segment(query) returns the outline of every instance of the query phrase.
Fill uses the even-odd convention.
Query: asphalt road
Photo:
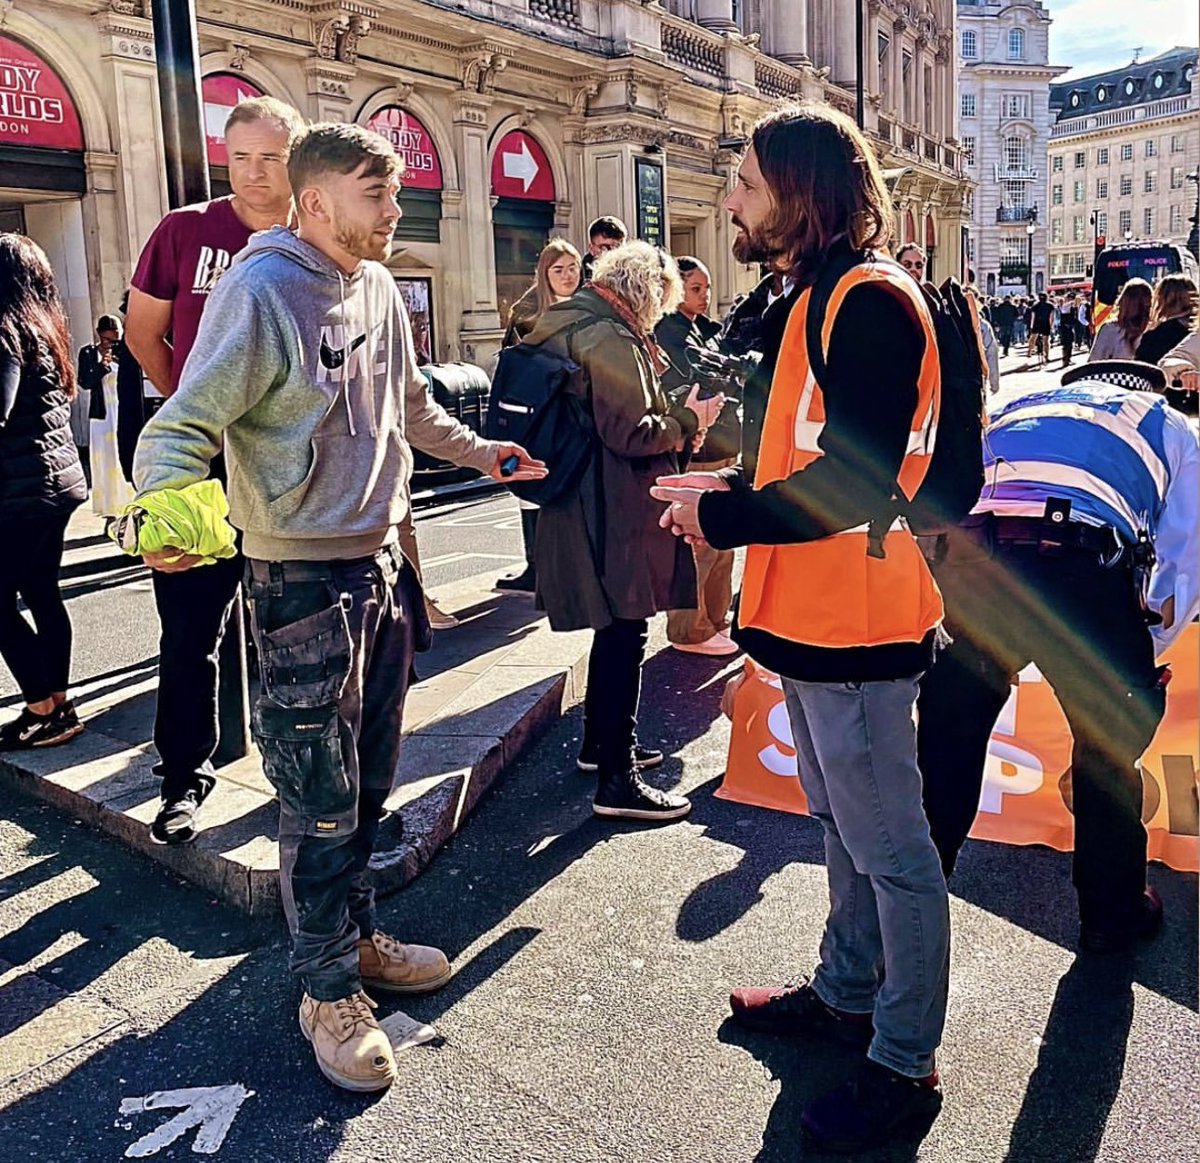
[[[440,1041],[402,1054],[399,1081],[385,1097],[351,1097],[321,1079],[294,1021],[299,992],[288,977],[282,924],[251,922],[54,810],[16,799],[0,809],[0,1039],[0,1159],[54,1163],[112,1162],[175,1112],[118,1113],[122,1100],[176,1088],[240,1084],[252,1090],[216,1157],[238,1163],[399,1160],[409,1163],[771,1163],[821,1159],[802,1142],[799,1107],[854,1068],[849,1051],[740,1033],[727,1022],[726,995],[733,984],[780,981],[811,968],[827,903],[819,836],[812,821],[715,800],[729,735],[716,705],[730,666],[664,651],[659,624],[647,670],[640,733],[671,752],[656,781],[688,791],[697,806],[688,820],[658,830],[601,824],[589,813],[590,781],[572,769],[581,716],[576,708],[506,775],[459,836],[411,887],[381,903],[381,927],[405,939],[438,942],[452,955],[457,975],[440,994],[402,1003],[408,1014],[437,1026]],[[940,1057],[946,1109],[922,1144],[864,1158],[945,1163],[1189,1163],[1200,1135],[1200,1034],[1197,1021],[1197,878],[1153,866],[1149,876],[1166,901],[1168,923],[1158,940],[1127,957],[1077,960],[1069,858],[1047,850],[968,843],[951,887],[954,936],[949,1024]],[[429,559],[517,543],[515,528],[489,526],[486,505],[425,517],[420,536]],[[101,588],[90,596],[113,603],[87,623],[124,649],[131,622],[110,622],[127,600]],[[192,1130],[155,1158],[191,1159]],[[493,558],[448,558],[433,568],[492,568]]]

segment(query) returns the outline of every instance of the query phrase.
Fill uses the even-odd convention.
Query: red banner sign
[[[0,144],[52,149],[79,151],[83,149],[83,133],[77,110],[63,82],[41,57],[19,42],[0,35]]]
[[[538,141],[523,130],[514,130],[505,135],[498,147],[493,158],[491,178],[492,193],[497,196],[528,200],[555,201],[556,189],[548,156]]]
[[[367,128],[379,133],[389,140],[404,162],[403,184],[405,188],[437,191],[443,188],[443,178],[439,155],[430,134],[421,122],[398,106],[389,105],[376,112],[367,123]]]
[[[224,132],[225,124],[233,108],[240,102],[265,96],[262,90],[242,77],[226,73],[216,73],[204,78],[202,82],[202,97],[208,164],[218,166],[228,166]]]

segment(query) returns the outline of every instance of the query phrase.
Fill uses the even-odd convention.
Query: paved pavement
[[[797,1121],[802,1102],[844,1077],[854,1059],[841,1049],[743,1034],[726,1021],[725,997],[732,984],[778,981],[811,967],[826,905],[819,833],[812,821],[715,800],[729,735],[716,707],[730,665],[666,651],[658,624],[646,673],[641,733],[672,752],[655,781],[687,791],[697,804],[689,820],[658,830],[600,824],[589,814],[590,781],[572,770],[581,717],[576,707],[527,752],[417,882],[381,903],[381,925],[404,938],[440,942],[453,957],[457,975],[438,996],[404,1001],[403,1010],[437,1027],[439,1041],[403,1053],[398,1084],[383,1098],[351,1097],[322,1081],[294,1021],[298,993],[286,974],[282,926],[248,919],[54,810],[17,799],[5,803],[0,838],[0,1158],[48,1163],[115,1161],[174,1112],[118,1114],[122,1100],[174,1088],[240,1084],[252,1089],[217,1157],[244,1163],[402,1159],[407,1163],[616,1163],[769,1163],[822,1159],[804,1146]],[[1149,876],[1165,897],[1168,921],[1160,939],[1125,958],[1077,959],[1069,858],[1051,851],[968,842],[951,888],[954,932],[950,1018],[940,1060],[947,1107],[923,1144],[865,1158],[942,1163],[1185,1163],[1200,1136],[1197,1000],[1197,878],[1154,866]],[[194,1130],[158,1156],[190,1159]]]

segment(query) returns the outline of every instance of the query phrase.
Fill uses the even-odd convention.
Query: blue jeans
[[[949,924],[947,887],[922,806],[922,783],[916,759],[914,708],[918,692],[918,676],[898,680],[857,683],[815,683],[782,680],[797,753],[800,777],[812,813],[824,826],[830,909],[812,986],[826,1004],[852,1013],[872,1013],[876,1032],[867,1056],[904,1075],[919,1078],[931,1073],[944,1026],[948,983]]]

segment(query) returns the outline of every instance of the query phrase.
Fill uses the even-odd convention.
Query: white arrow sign
[[[142,1097],[121,1099],[120,1113],[126,1115],[163,1108],[184,1108],[180,1113],[131,1145],[124,1153],[126,1158],[145,1158],[156,1154],[195,1126],[200,1126],[191,1150],[195,1153],[215,1154],[220,1148],[243,1102],[255,1093],[239,1084],[213,1087],[189,1088],[155,1093]]]
[[[526,194],[540,172],[540,168],[536,159],[529,150],[526,142],[523,138],[520,142],[520,153],[505,152],[502,157],[503,169],[505,178],[521,180]]]

